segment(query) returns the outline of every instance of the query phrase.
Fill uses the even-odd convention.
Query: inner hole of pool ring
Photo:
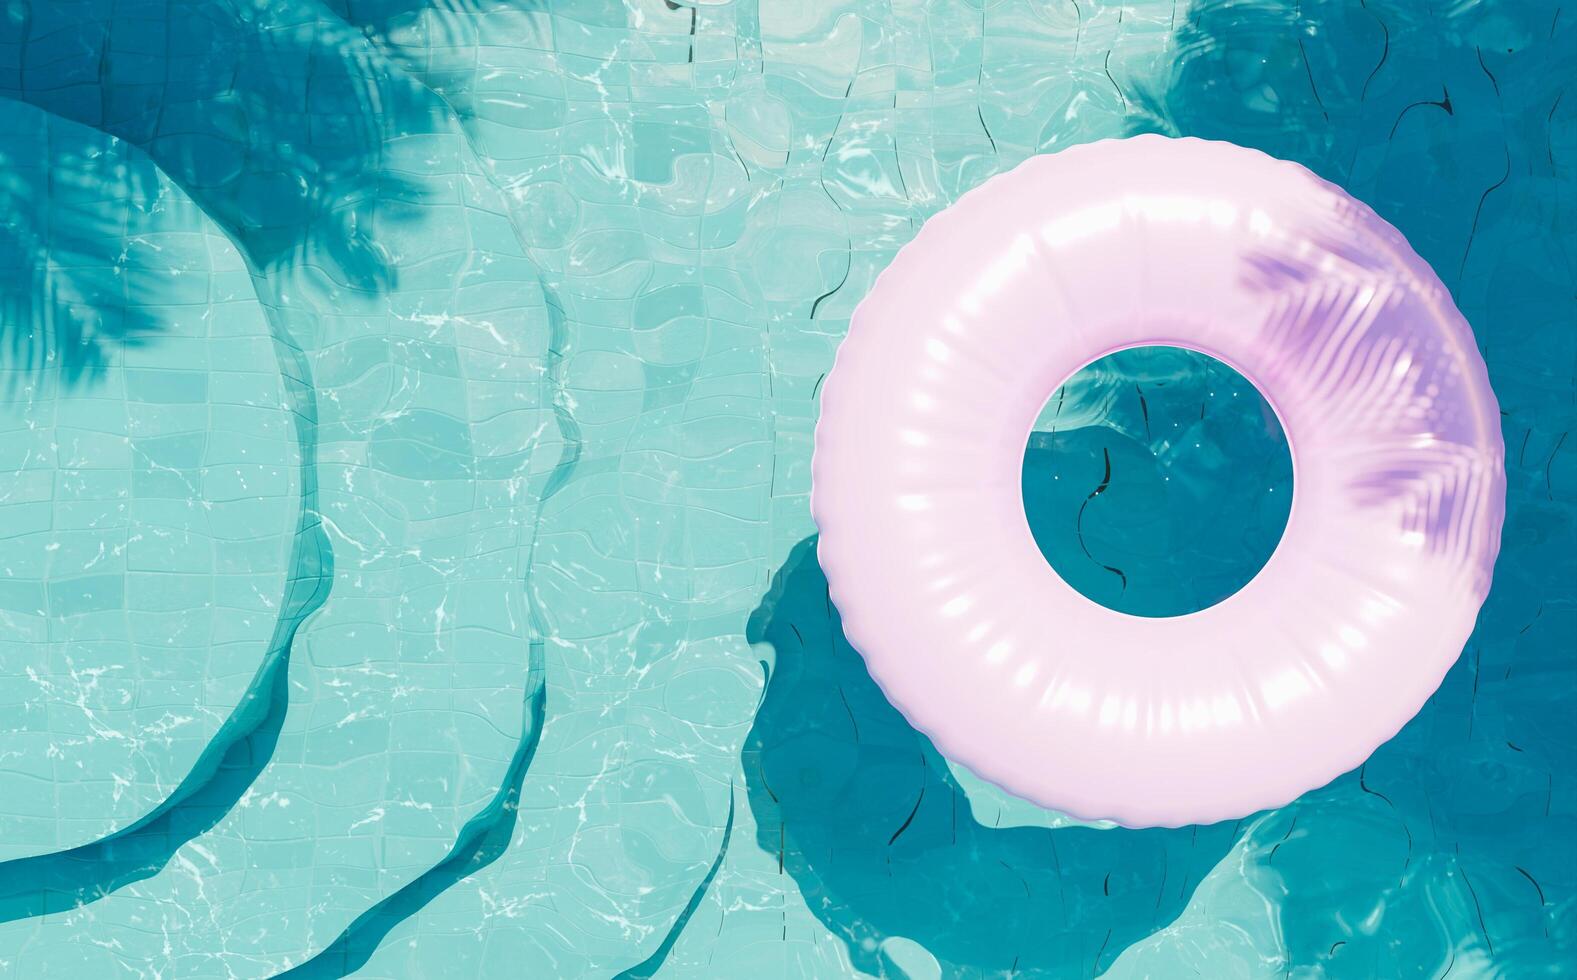
[[[1180,616],[1213,606],[1243,588],[1270,559],[1286,527],[1293,495],[1293,463],[1286,437],[1273,409],[1254,385],[1230,366],[1203,353],[1167,345],[1129,348],[1098,359],[1076,373],[1048,398],[1027,441],[1022,472],[1023,501],[1030,528],[1042,555],[1063,580],[1091,600],[1118,612],[1147,617]]]

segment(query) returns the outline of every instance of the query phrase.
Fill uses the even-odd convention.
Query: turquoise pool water
[[[1560,977],[1577,957],[1577,558],[1577,332],[1577,95],[1577,12],[1534,3],[912,0],[629,0],[13,0],[0,11],[0,368],[0,676],[0,975],[27,977],[879,976]],[[1477,633],[1430,705],[1362,768],[1284,808],[1228,825],[1153,832],[1082,826],[1007,797],[947,763],[885,703],[842,636],[814,559],[807,496],[816,395],[855,302],[919,223],[995,172],[1073,143],[1148,130],[1228,139],[1302,162],[1377,208],[1432,263],[1475,328],[1504,412],[1509,498],[1503,551]],[[1122,410],[1073,404],[1085,450],[1133,449]],[[1200,442],[1229,462],[1263,466],[1262,446]],[[1051,499],[1039,520],[1073,522],[1077,508]]]
[[[1118,351],[1086,366],[1052,393],[1036,420],[1025,449],[1021,486],[1029,527],[1044,558],[1066,582],[1109,609],[1146,617],[1179,616],[1212,606],[1240,590],[1264,567],[1282,538],[1291,509],[1293,483],[1292,456],[1276,412],[1247,378],[1215,358],[1184,348],[1153,346]]]

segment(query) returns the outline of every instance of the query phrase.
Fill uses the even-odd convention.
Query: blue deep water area
[[[1558,977],[1577,963],[1577,92],[1577,8],[1509,0],[5,0],[0,9],[0,977],[456,977]],[[1229,140],[1302,163],[1377,209],[1433,266],[1474,328],[1503,412],[1509,503],[1495,584],[1462,657],[1422,712],[1362,767],[1280,809],[1213,826],[1141,831],[1078,823],[1008,796],[946,760],[885,701],[844,637],[816,560],[807,493],[818,393],[855,304],[922,222],[995,173],[1073,144],[1149,131]],[[1095,595],[1119,567],[1144,602],[1208,602],[1280,528],[1265,495],[1284,478],[1246,400],[1175,453],[1140,433],[1152,382],[1209,396],[1208,370],[1160,353],[1070,389],[1029,462],[1074,487],[1030,498],[1031,519]],[[1146,521],[1083,507],[1104,480],[1099,508],[1143,501]],[[1162,470],[1192,474],[1188,495],[1156,491]],[[1173,568],[1210,569],[1181,590]]]
[[[1277,414],[1254,384],[1229,366],[1209,356],[1184,348],[1152,346],[1117,351],[1086,366],[1050,395],[1034,425],[1025,449],[1021,486],[1026,517],[1040,551],[1065,582],[1110,609],[1147,617],[1177,616],[1210,607],[1238,591],[1259,572],[1280,543],[1292,507],[1293,458]]]

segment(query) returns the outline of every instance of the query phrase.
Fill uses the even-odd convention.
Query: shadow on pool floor
[[[880,974],[879,944],[898,935],[918,941],[943,964],[944,973],[995,971],[1087,977],[1108,968],[1122,951],[1178,917],[1201,878],[1222,859],[1241,831],[1233,823],[1180,829],[990,828],[975,822],[967,798],[936,749],[889,704],[845,638],[815,554],[815,537],[797,544],[747,628],[750,641],[769,643],[777,654],[763,703],[744,749],[744,769],[760,847],[780,855],[782,869],[794,877],[809,907],[848,947],[856,968]]]

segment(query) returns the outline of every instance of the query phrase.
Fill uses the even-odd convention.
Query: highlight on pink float
[[[859,306],[822,390],[810,496],[822,564],[847,635],[892,703],[947,756],[1019,797],[1080,818],[1140,827],[1214,822],[1281,805],[1359,765],[1419,710],[1463,649],[1489,587],[1505,510],[1504,450],[1497,403],[1471,331],[1437,277],[1394,228],[1348,194],[1297,165],[1224,142],[1145,136],[1087,144],[1033,159],[987,182],[932,219],[894,259]],[[1256,385],[1277,413],[1292,451],[1295,489],[1285,534],[1270,560],[1244,588],[1214,606],[1171,619],[1135,617],[1101,606],[1068,586],[1040,555],[1023,509],[1020,468],[1029,431],[1048,395],[1083,366],[1114,351],[1148,344],[1191,348],[1226,362]]]

